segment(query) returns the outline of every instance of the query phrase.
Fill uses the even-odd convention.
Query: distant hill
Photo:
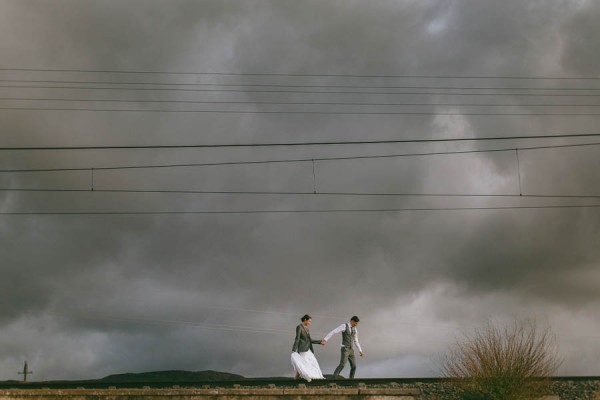
[[[137,385],[146,384],[150,385],[157,384],[175,384],[185,382],[191,383],[192,382],[230,382],[243,380],[274,381],[290,380],[292,377],[257,377],[247,378],[241,375],[210,370],[200,371],[169,370],[165,371],[157,371],[137,373],[112,374],[99,379],[71,380],[33,381],[25,383],[15,380],[0,381],[0,387],[9,387],[25,385],[29,387],[43,385],[67,385],[71,386],[76,385],[114,385],[118,386],[122,385],[131,384]]]
[[[168,371],[160,371],[137,373],[133,373],[115,374],[107,376],[98,380],[100,382],[112,382],[116,383],[123,382],[178,382],[209,381],[219,381],[242,380],[246,378],[242,376],[234,374],[209,370],[205,371],[194,371],[170,370]]]

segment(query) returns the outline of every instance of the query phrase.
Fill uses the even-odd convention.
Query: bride
[[[309,328],[313,319],[308,315],[304,315],[301,319],[302,323],[296,327],[296,335],[292,350],[291,359],[292,364],[295,371],[295,379],[302,378],[309,382],[313,379],[325,379],[322,374],[318,363],[314,355],[312,344],[321,344],[321,340],[312,340],[310,336]]]

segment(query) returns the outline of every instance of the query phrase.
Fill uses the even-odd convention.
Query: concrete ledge
[[[400,395],[407,396],[418,396],[421,394],[420,390],[416,389],[391,388],[390,388],[368,388],[364,389],[360,389],[358,394],[371,396],[380,395],[391,395],[396,396]]]
[[[284,388],[284,395],[303,396],[355,396],[359,394],[359,390],[355,388],[336,388]]]
[[[309,383],[290,379],[279,380],[251,379],[232,381],[149,382],[110,382],[82,381],[64,382],[58,381],[21,383],[17,382],[0,382],[0,400],[149,400],[320,400],[393,400],[446,400],[454,394],[450,379],[443,378],[367,378],[356,380],[316,380]],[[600,377],[596,376],[554,377],[550,379],[549,395],[536,400],[600,400]]]
[[[217,389],[218,395],[235,396],[281,396],[285,394],[283,388],[237,388],[235,389]]]
[[[85,400],[135,400],[146,399],[159,400],[163,399],[176,400],[231,400],[242,399],[247,400],[260,399],[265,400],[272,399],[281,400],[286,398],[293,399],[301,399],[305,398],[318,399],[341,400],[353,399],[358,400],[389,400],[393,399],[402,400],[414,400],[419,398],[419,390],[413,389],[391,388],[326,388],[237,388],[221,388],[207,389],[185,388],[153,389],[148,388],[138,389],[18,389],[0,391],[0,400],[33,400],[56,399]]]

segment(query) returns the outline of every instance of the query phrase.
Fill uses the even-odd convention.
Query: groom
[[[353,380],[356,369],[356,363],[355,359],[354,348],[357,348],[361,357],[364,356],[358,339],[358,335],[356,327],[359,323],[360,319],[356,316],[353,316],[348,324],[346,323],[339,326],[326,335],[321,344],[325,345],[330,338],[334,335],[341,332],[342,334],[341,356],[340,363],[335,370],[333,376],[337,378],[344,367],[345,367],[346,361],[349,361],[351,368],[349,378]]]

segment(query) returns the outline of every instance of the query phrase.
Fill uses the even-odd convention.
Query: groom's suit
[[[292,350],[292,352],[306,352],[309,350],[314,353],[312,344],[318,344],[321,342],[318,340],[311,340],[310,333],[306,327],[302,324],[301,324],[296,327],[296,335]]]
[[[346,323],[339,326],[325,336],[324,340],[327,341],[334,335],[338,333],[342,333],[342,341],[340,362],[333,375],[337,377],[344,367],[347,361],[349,361],[351,368],[349,378],[354,379],[356,368],[356,361],[354,353],[354,348],[356,347],[362,355],[362,350],[358,339],[358,335],[356,327],[352,327],[350,323]]]

